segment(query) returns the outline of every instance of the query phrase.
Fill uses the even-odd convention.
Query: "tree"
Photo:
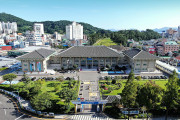
[[[108,87],[108,91],[110,94],[113,90],[113,87]]]
[[[107,83],[106,81],[107,85],[109,85],[111,80],[111,77],[106,77],[106,78]]]
[[[66,87],[64,88],[58,93],[60,98],[64,99],[64,102],[69,105],[70,101],[74,99],[76,99],[77,95],[76,97],[75,91],[73,91],[73,90]]]
[[[13,80],[14,79],[18,76],[12,73],[8,73],[10,74],[3,75],[3,80],[6,80],[10,82],[10,86],[11,88],[11,84]]]
[[[51,108],[52,105],[51,96],[49,93],[45,92],[45,93],[38,94],[33,97],[30,101],[33,107],[37,110],[45,110]]]
[[[128,108],[128,112],[129,110],[129,108],[137,106],[136,105],[136,100],[137,92],[137,88],[138,84],[134,81],[134,75],[133,71],[131,71],[128,77],[128,79],[123,90],[121,95],[122,97],[122,102],[124,107]],[[128,118],[129,120],[129,117]]]
[[[155,82],[151,81],[150,81],[146,83],[140,88],[139,92],[138,90],[137,101],[140,107],[141,107],[145,106],[147,109],[147,111],[153,109],[157,109],[160,103],[161,103],[163,90],[160,86],[156,85]]]
[[[29,78],[30,77],[25,74],[23,74],[23,76],[22,81],[26,84],[27,84],[32,80]]]
[[[131,70],[130,74],[129,72],[127,83],[131,83],[129,82],[134,81],[135,77],[134,76],[133,70]]]
[[[176,71],[173,71],[173,72],[172,76],[171,74],[166,85],[166,89],[163,96],[162,105],[164,105],[166,108],[166,120],[167,120],[169,110],[172,109],[176,109],[180,103],[180,95],[179,91],[178,78]]]
[[[45,81],[42,79],[43,80],[40,79],[36,81],[35,81],[33,85],[30,89],[29,91],[31,96],[29,97],[32,97],[36,95],[41,93],[42,91],[41,92],[42,85],[43,85]]]

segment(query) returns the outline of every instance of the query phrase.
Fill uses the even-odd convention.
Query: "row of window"
[[[66,63],[68,61],[64,60],[63,59],[63,63]],[[98,62],[98,60],[93,60],[93,62]],[[82,60],[81,62],[86,62],[86,60]],[[111,62],[110,60],[106,60],[106,62]],[[112,60],[112,62],[117,62],[116,61],[116,60]],[[75,60],[75,62],[79,62],[79,60]],[[92,62],[92,60],[88,60],[88,62]],[[100,60],[100,62],[104,62],[104,60]],[[72,62],[70,59],[69,62]]]
[[[136,66],[140,66],[142,64],[136,64]],[[147,64],[143,64],[143,66],[147,66]]]
[[[143,69],[139,68],[135,68],[135,70],[147,70],[147,68],[141,68]]]

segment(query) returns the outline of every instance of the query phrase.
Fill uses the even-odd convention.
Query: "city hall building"
[[[62,68],[68,69],[66,68],[71,68],[75,65],[77,65],[78,68],[85,69],[90,69],[97,68],[101,66],[105,66],[108,65],[112,66],[112,67],[116,65],[122,61],[123,61],[124,56],[122,53],[118,53],[118,52],[108,47],[102,46],[74,46],[70,48],[61,52],[56,55],[51,57],[50,63],[53,64],[60,64],[61,68],[64,67]]]
[[[59,52],[51,50],[43,49],[39,49],[21,56],[17,58],[17,59],[21,61],[22,65],[22,71],[31,72],[46,72],[48,68],[58,69],[62,69],[62,68],[66,69],[71,68],[75,65],[80,69],[95,69],[99,67],[108,65],[112,67],[114,67],[117,65],[121,66],[125,65],[129,65],[132,70],[133,68],[134,72],[151,72],[155,71],[155,63],[159,58],[146,52],[142,50],[137,49],[133,49],[127,50],[123,52],[118,52],[117,50],[104,46],[74,46],[65,50],[59,51]]]

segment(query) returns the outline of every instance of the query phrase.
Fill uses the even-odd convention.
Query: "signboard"
[[[139,111],[129,111],[130,112],[128,113],[128,111],[123,111],[121,112],[124,114],[139,114]]]
[[[80,98],[77,98],[78,101],[80,101]]]
[[[105,100],[97,101],[81,101],[77,100],[79,101],[72,101],[73,104],[96,104],[94,105],[101,104],[105,104],[109,101]],[[79,98],[78,97],[78,99],[79,99]]]
[[[92,60],[92,58],[87,58],[87,60]]]
[[[84,98],[80,98],[81,101],[84,101]]]
[[[81,104],[99,104],[99,102],[86,101],[82,101],[84,102],[81,102]]]

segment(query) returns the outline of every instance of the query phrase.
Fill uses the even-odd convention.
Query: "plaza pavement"
[[[78,73],[79,78],[81,82],[80,88],[79,95],[80,98],[84,98],[84,100],[100,100],[100,94],[99,90],[98,81],[100,76],[101,75],[96,72],[98,71],[82,71]],[[83,111],[86,112],[95,112],[96,110],[97,109],[92,109],[91,105],[84,105],[85,110]]]

